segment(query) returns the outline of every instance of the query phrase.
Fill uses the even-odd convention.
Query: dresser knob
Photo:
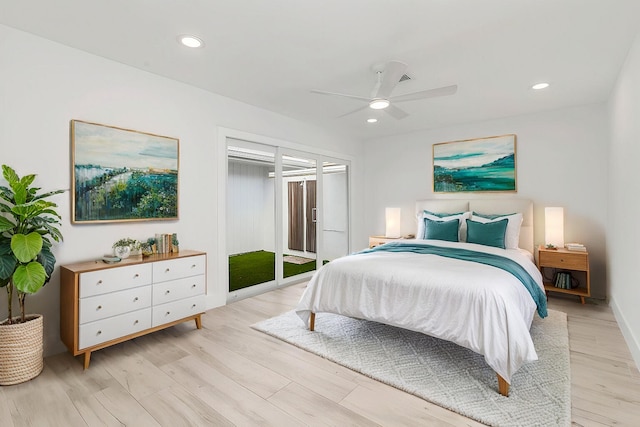
[[[165,273],[169,272],[171,270],[168,268],[166,268]]]
[[[136,302],[139,300],[138,296],[137,298],[136,296],[133,301]]]
[[[167,310],[166,315],[170,315],[170,311],[168,311]]]
[[[137,278],[141,276],[139,274],[135,274],[134,277],[135,278]]]
[[[170,294],[170,290],[166,290],[165,292],[165,296],[166,295]]]
[[[197,267],[196,266],[196,264],[194,264],[190,267],[193,268]]]
[[[196,284],[192,284],[191,288],[196,288],[197,285]]]
[[[95,335],[101,335],[102,333],[102,331],[101,330],[97,331],[97,334]]]
[[[194,304],[193,303],[192,308],[195,308],[196,306],[196,304]]]
[[[99,305],[96,310],[100,310],[103,308],[101,307],[103,306]]]
[[[99,285],[103,283],[103,281],[102,280],[98,280],[97,284]]]
[[[138,324],[139,322],[140,321],[136,320],[134,321],[134,325]]]

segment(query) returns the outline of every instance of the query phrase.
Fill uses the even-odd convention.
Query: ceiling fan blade
[[[404,119],[404,118],[409,116],[410,115],[403,110],[393,105],[389,105],[386,109],[382,110],[384,111],[394,118],[399,120]]]
[[[402,102],[414,100],[430,98],[442,96],[452,95],[457,92],[457,85],[447,86],[438,88],[425,90],[395,97],[392,97],[390,101],[395,102]]]
[[[385,66],[382,77],[382,81],[374,97],[375,98],[381,98],[388,99],[396,85],[398,84],[400,79],[405,73],[407,68],[407,64],[397,61],[390,61]]]
[[[369,108],[369,107],[367,104],[366,106],[358,108],[358,109],[351,111],[348,112],[339,116],[337,116],[337,118],[341,118],[355,113]]]
[[[311,90],[312,93],[320,94],[323,95],[336,96],[349,98],[369,102],[370,98],[363,97],[354,95],[345,94],[332,92],[317,90]]]

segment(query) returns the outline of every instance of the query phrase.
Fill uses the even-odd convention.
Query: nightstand
[[[399,240],[403,240],[403,238],[401,237],[395,238],[391,238],[383,236],[370,236],[369,239],[369,248],[372,248],[383,244],[386,243]]]
[[[590,270],[589,265],[588,252],[575,251],[571,251],[564,249],[549,249],[540,245],[538,255],[538,267],[543,276],[545,292],[553,292],[569,294],[579,296],[582,304],[585,304],[585,298],[590,296]],[[547,278],[545,281],[545,268],[554,269],[554,272],[570,272],[580,283],[578,287],[573,289],[564,289],[556,287]]]

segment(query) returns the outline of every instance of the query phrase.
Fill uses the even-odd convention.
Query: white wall
[[[640,311],[638,307],[640,303],[640,281],[638,273],[640,230],[637,223],[640,216],[640,200],[638,190],[639,183],[640,143],[640,33],[630,50],[610,99],[609,108],[611,127],[609,174],[609,214],[607,232],[609,243],[608,257],[611,305],[636,362],[640,367]]]
[[[360,154],[360,144],[312,126],[177,82],[89,54],[4,26],[0,24],[0,132],[1,162],[15,168],[19,174],[38,173],[37,184],[47,190],[70,188],[70,163],[69,120],[78,119],[180,138],[180,177],[179,198],[180,220],[171,222],[122,223],[94,225],[70,225],[70,193],[56,197],[63,219],[62,231],[66,241],[53,249],[59,265],[96,258],[109,251],[113,242],[122,236],[144,239],[159,232],[176,232],[182,248],[198,249],[208,252],[208,286],[209,306],[225,304],[226,290],[216,278],[218,252],[226,250],[217,243],[224,230],[218,230],[218,206],[225,206],[225,196],[219,193],[218,178],[219,127],[235,129],[329,150],[351,156]],[[51,354],[65,349],[59,340],[59,269],[55,270],[51,283],[40,292],[27,298],[27,311],[45,314],[45,353]],[[6,302],[0,298],[0,318],[6,314]]]
[[[365,156],[365,228],[370,235],[384,234],[384,207],[402,207],[402,234],[415,233],[416,225],[414,207],[414,200],[446,197],[432,192],[432,145],[435,143],[513,133],[517,135],[517,193],[508,195],[461,193],[461,197],[517,197],[533,199],[534,206],[535,244],[544,244],[544,206],[563,206],[565,210],[565,240],[582,242],[589,248],[592,273],[592,296],[603,299],[607,294],[606,275],[606,243],[608,131],[605,105],[592,105],[581,107],[513,117],[367,141]]]

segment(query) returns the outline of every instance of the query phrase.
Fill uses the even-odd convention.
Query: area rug
[[[549,309],[549,316],[542,320],[536,315],[532,325],[531,332],[539,360],[525,365],[512,377],[509,397],[498,395],[496,374],[486,363],[481,355],[452,343],[418,333],[377,323],[325,313],[316,314],[315,332],[309,331],[293,310],[255,324],[251,327],[356,371],[482,423],[497,426],[563,426],[571,424],[569,346],[566,313]]]
[[[285,255],[283,258],[284,262],[287,262],[300,265],[314,261],[316,260],[304,257],[289,255]]]

